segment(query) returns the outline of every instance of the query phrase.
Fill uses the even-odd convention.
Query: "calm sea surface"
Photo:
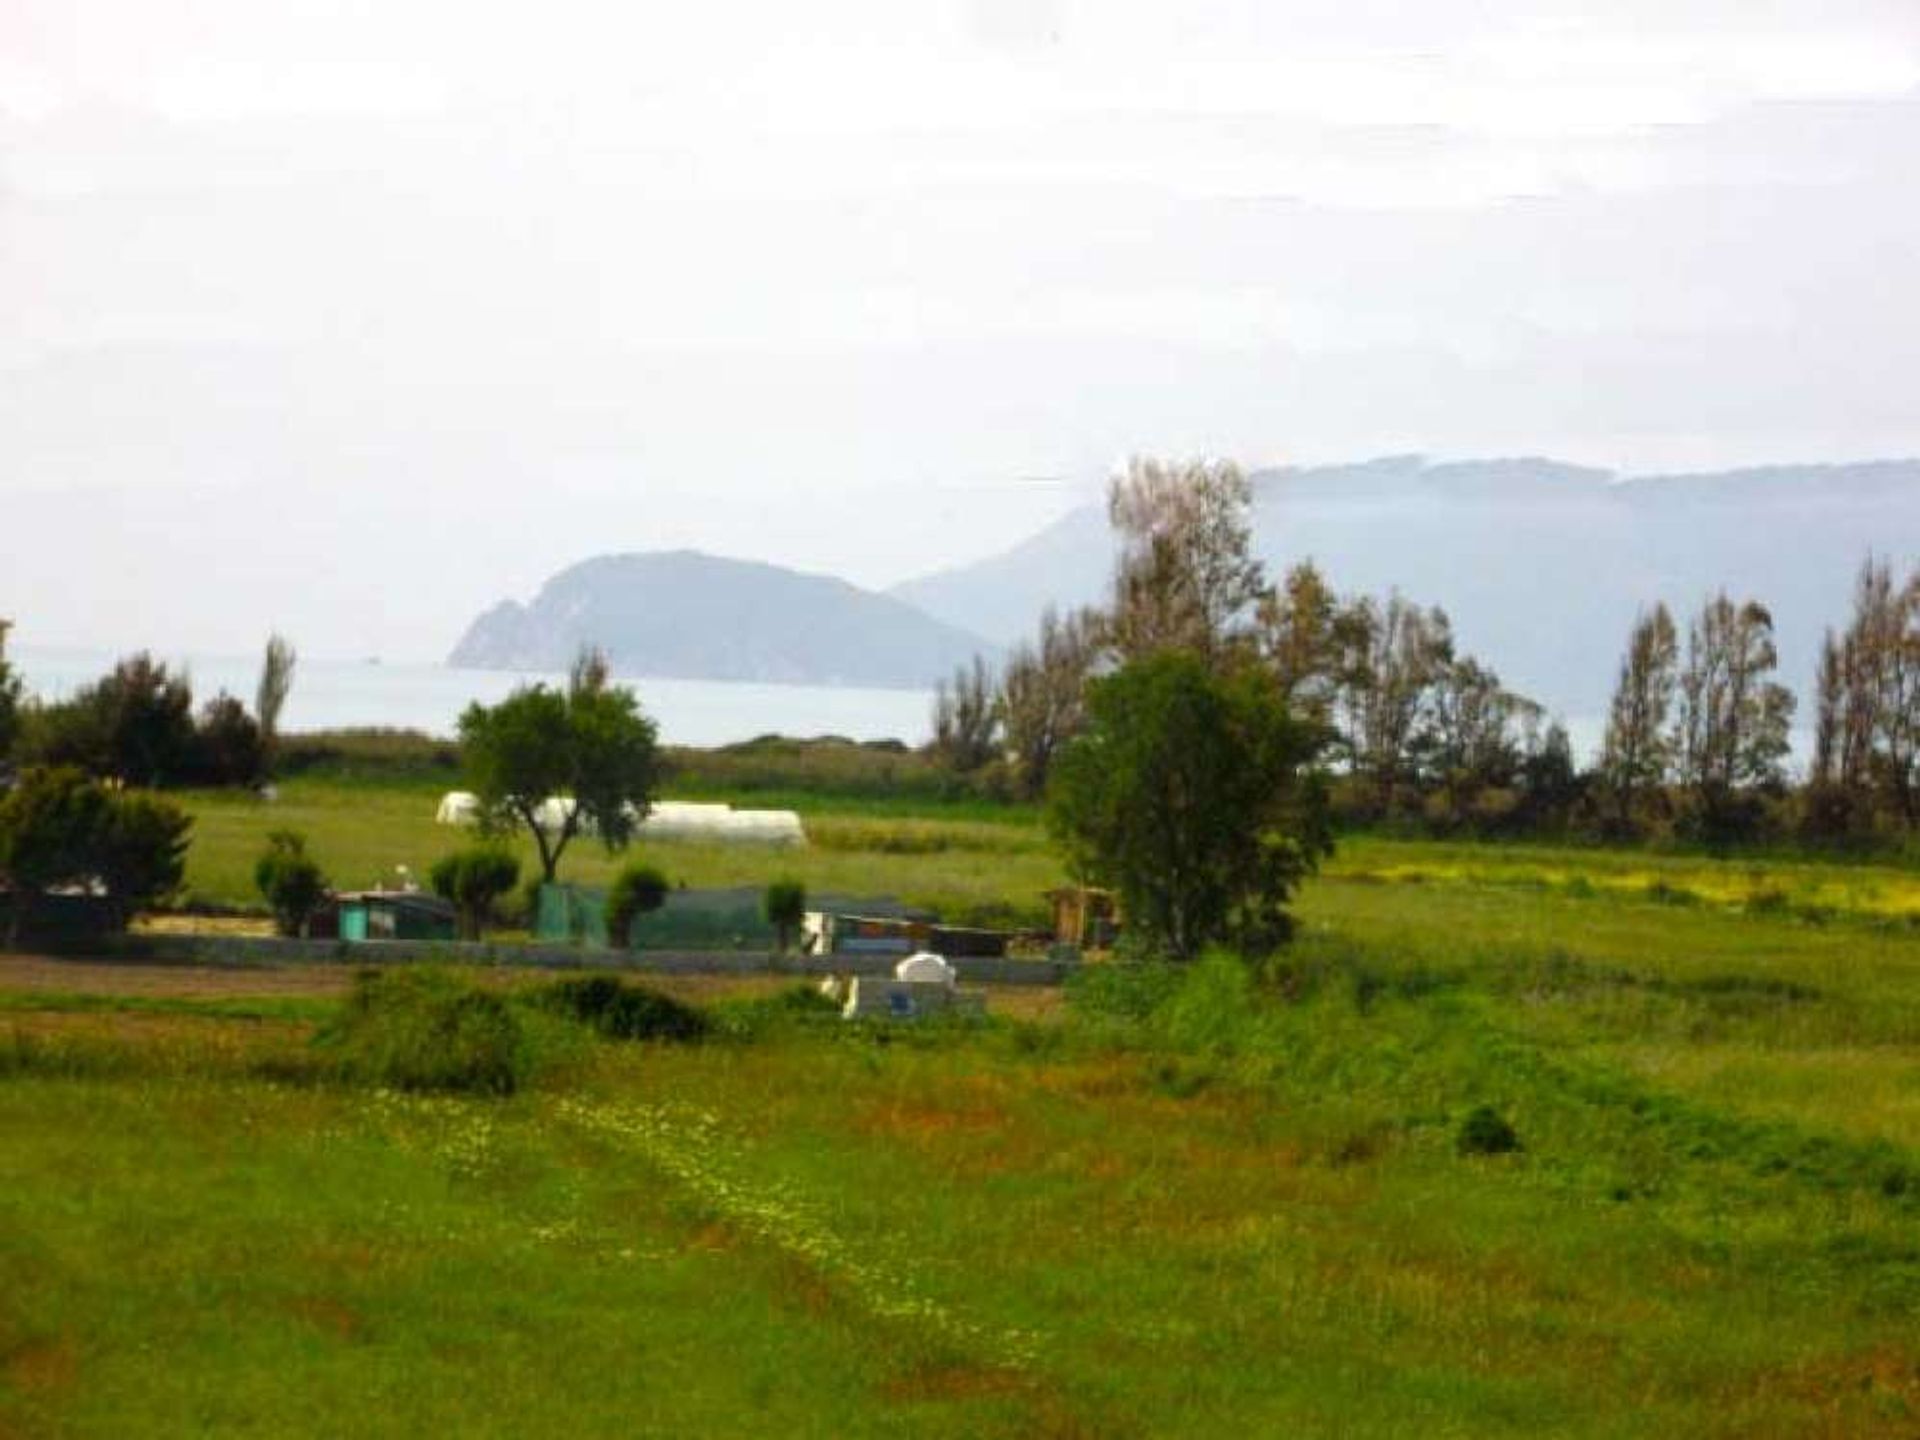
[[[894,737],[916,745],[929,736],[931,695],[925,691],[755,684],[621,676],[659,725],[663,742],[704,747],[732,743],[768,733],[802,736],[833,734],[864,740]],[[287,731],[358,727],[406,728],[451,736],[460,712],[471,702],[495,703],[521,684],[537,681],[564,684],[564,675],[455,669],[441,666],[311,659],[301,656],[281,727]],[[116,657],[104,652],[10,645],[7,657],[23,676],[29,691],[47,699],[62,698],[109,671]],[[197,705],[224,688],[251,706],[258,675],[258,657],[159,656],[190,674]]]

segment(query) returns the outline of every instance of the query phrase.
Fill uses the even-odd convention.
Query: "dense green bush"
[[[608,942],[617,948],[631,948],[633,923],[641,916],[658,910],[665,902],[671,887],[666,875],[654,866],[634,863],[626,867],[617,875],[608,892],[606,918]]]
[[[123,927],[135,913],[174,893],[183,877],[191,820],[177,805],[141,792],[111,790],[72,766],[31,769],[0,802],[0,876],[13,892],[8,939],[16,942],[23,934],[36,898],[57,885],[98,886],[110,902],[112,922]]]
[[[428,875],[433,892],[455,905],[462,939],[479,940],[500,899],[512,891],[519,880],[520,862],[512,852],[497,844],[483,844],[447,854],[434,863]]]
[[[266,774],[266,742],[260,725],[239,700],[223,692],[202,707],[184,779],[190,783],[211,786],[249,786],[258,784]]]
[[[1065,994],[1069,1006],[1078,1016],[1101,1021],[1142,1022],[1165,1004],[1182,984],[1186,973],[1181,967],[1155,960],[1136,960],[1084,965],[1068,979]]]
[[[412,1091],[447,1091],[491,1095],[511,1095],[527,1082],[533,1067],[532,1047],[524,1023],[502,996],[477,988],[444,971],[426,966],[360,973],[336,1020],[320,1033],[319,1043],[333,1054],[343,1076],[354,1081]]]
[[[537,1004],[585,1024],[605,1036],[615,1039],[689,1041],[700,1039],[710,1027],[703,1012],[649,988],[607,975],[567,978],[542,988],[536,995]]]
[[[783,955],[791,948],[793,937],[803,923],[807,907],[807,891],[803,882],[790,876],[773,880],[767,887],[763,899],[763,912],[766,919],[776,929],[778,948]]]
[[[291,937],[305,937],[311,917],[328,893],[328,882],[319,864],[306,853],[304,836],[292,831],[278,830],[269,834],[267,847],[256,861],[254,873],[255,885],[272,910],[279,935]]]
[[[1471,1111],[1462,1123],[1456,1138],[1457,1148],[1462,1155],[1495,1155],[1513,1153],[1523,1148],[1514,1127],[1493,1106],[1482,1104]]]

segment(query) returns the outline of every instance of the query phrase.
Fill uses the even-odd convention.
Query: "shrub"
[[[456,906],[460,933],[463,939],[478,940],[499,899],[513,890],[519,879],[519,859],[501,846],[483,844],[443,856],[430,869],[429,880],[433,891]]]
[[[191,819],[177,806],[150,794],[109,790],[74,767],[30,771],[0,804],[0,874],[16,893],[9,924],[9,939],[19,940],[35,897],[58,885],[97,883],[111,902],[111,923],[122,928],[136,913],[175,891],[183,878]]]
[[[319,864],[306,854],[304,837],[294,831],[278,830],[269,834],[267,847],[257,860],[254,872],[255,884],[273,913],[278,934],[304,937],[312,915],[328,893],[328,882]]]
[[[1701,895],[1683,886],[1675,886],[1662,879],[1656,879],[1645,884],[1643,892],[1646,898],[1653,903],[1684,907],[1692,907],[1701,904]]]
[[[817,984],[800,982],[769,995],[724,999],[713,1006],[710,1026],[714,1034],[732,1041],[757,1041],[791,1031],[830,1026],[840,1031],[841,1003],[821,991]]]
[[[1523,1148],[1514,1127],[1492,1106],[1483,1104],[1477,1107],[1466,1116],[1456,1137],[1457,1150],[1463,1155],[1495,1155],[1513,1153]]]
[[[1163,1006],[1180,986],[1184,971],[1180,967],[1158,960],[1144,959],[1085,965],[1069,978],[1066,988],[1066,1001],[1075,1014],[1092,1019],[1128,1022],[1142,1022]]]
[[[649,988],[604,975],[564,979],[542,989],[536,998],[543,1007],[582,1022],[606,1037],[617,1039],[687,1041],[701,1039],[710,1026],[701,1011]]]
[[[117,923],[124,927],[134,914],[175,893],[183,881],[192,820],[179,806],[157,796],[136,792],[110,793],[93,848],[93,869],[112,901]]]
[[[352,1080],[412,1091],[446,1091],[493,1095],[510,1095],[525,1084],[531,1069],[530,1047],[522,1024],[503,997],[468,985],[446,972],[430,968],[361,972],[337,1019],[321,1034],[321,1043],[334,1052],[342,1074]]]
[[[1256,1004],[1251,968],[1239,955],[1216,948],[1205,953],[1197,964],[1191,966],[1178,987],[1154,1016],[1155,1028],[1176,1048],[1183,1051],[1227,1055],[1242,1049],[1250,1037]]]
[[[195,783],[213,786],[249,786],[260,782],[265,772],[265,743],[260,725],[237,699],[223,692],[204,705],[197,725],[191,764],[185,778]]]
[[[763,910],[766,920],[775,927],[778,937],[778,948],[783,955],[790,949],[793,935],[803,922],[807,906],[807,893],[803,882],[793,878],[779,878],[767,885],[763,901]]]
[[[649,865],[635,864],[624,868],[615,879],[608,893],[606,921],[609,943],[618,948],[631,948],[632,928],[638,916],[651,913],[661,908],[670,892],[670,883],[662,871]]]

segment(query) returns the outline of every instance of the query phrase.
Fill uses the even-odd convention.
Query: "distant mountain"
[[[1391,457],[1353,465],[1264,471],[1256,474],[1256,548],[1272,568],[1312,557],[1343,592],[1383,593],[1392,588],[1448,611],[1462,645],[1492,663],[1509,683],[1568,716],[1594,715],[1604,708],[1635,609],[1663,599],[1682,617],[1718,586],[1768,603],[1776,619],[1784,679],[1808,700],[1821,632],[1846,616],[1854,572],[1870,550],[1904,567],[1920,559],[1920,461],[1910,460],[1631,478],[1536,458],[1432,464],[1418,457]],[[940,619],[1007,644],[1030,632],[1043,605],[1094,602],[1104,597],[1114,552],[1104,513],[1089,505],[1000,556],[905,583],[891,593]]]
[[[927,687],[978,652],[991,657],[997,647],[959,628],[934,620],[902,600],[866,591],[837,579],[684,551],[603,556],[573,566],[553,576],[529,605],[504,600],[474,619],[447,663],[472,668],[564,670],[585,644],[603,648],[617,673],[698,679],[886,687]]]

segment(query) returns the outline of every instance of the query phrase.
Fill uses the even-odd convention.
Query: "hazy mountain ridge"
[[[1536,457],[1441,463],[1394,455],[1349,465],[1268,470],[1254,473],[1256,548],[1273,568],[1312,557],[1344,592],[1383,593],[1391,588],[1449,611],[1462,644],[1494,665],[1509,682],[1567,715],[1595,714],[1604,706],[1629,625],[1637,608],[1663,599],[1682,617],[1719,586],[1767,602],[1776,617],[1784,680],[1806,696],[1823,628],[1844,621],[1855,570],[1870,549],[1903,567],[1920,558],[1920,460],[1752,468],[1734,471],[1631,477]],[[1001,556],[909,581],[890,592],[937,617],[1008,644],[1028,633],[1043,605],[1097,602],[1104,597],[1114,549],[1102,509],[1083,506]]]
[[[887,687],[926,687],[976,653],[993,653],[992,643],[926,615],[900,599],[867,591],[839,579],[685,551],[600,556],[575,564],[551,577],[530,604],[504,600],[478,615],[447,659],[451,665],[488,669],[565,670],[584,644],[602,647],[617,673],[709,680]]]

